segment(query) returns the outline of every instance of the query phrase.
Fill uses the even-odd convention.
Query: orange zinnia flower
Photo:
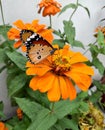
[[[99,26],[95,29],[95,33],[97,34],[93,35],[97,37],[98,30],[99,31],[101,31],[104,35],[105,38],[105,26],[103,27]]]
[[[61,6],[57,1],[53,0],[42,0],[39,5],[40,8],[39,9],[38,13],[40,13],[43,7],[43,15],[44,17],[48,15],[54,15],[58,13],[59,11],[60,13],[60,8]]]
[[[22,50],[25,51],[26,49],[26,48],[21,38],[21,34],[22,30],[28,30],[34,32],[32,33],[36,33],[43,37],[44,39],[50,43],[52,43],[53,38],[52,31],[54,31],[50,29],[46,29],[45,26],[46,25],[41,24],[41,26],[38,22],[40,21],[36,20],[33,20],[32,23],[23,23],[23,21],[21,20],[16,20],[18,21],[14,22],[14,25],[18,28],[12,28],[8,31],[7,35],[8,33],[8,38],[11,40],[17,40],[16,44],[15,42],[14,44],[14,48],[17,48],[22,47]],[[31,36],[31,33],[30,34]]]
[[[0,122],[0,130],[8,130],[8,129],[3,122]]]
[[[64,99],[70,98],[70,100],[72,100],[76,98],[76,90],[74,86],[73,82],[76,83],[79,88],[84,91],[87,91],[91,83],[91,75],[95,74],[94,73],[93,69],[82,62],[85,62],[89,60],[79,52],[74,52],[70,50],[68,45],[65,45],[63,49],[60,49],[56,50],[54,54],[48,57],[48,58],[37,64],[32,64],[29,62],[28,61],[26,66],[28,67],[28,68],[26,72],[27,75],[34,75],[30,82],[30,88],[32,88],[34,90],[38,90],[41,92],[47,92],[48,99],[51,101],[59,101],[61,96],[63,100]]]

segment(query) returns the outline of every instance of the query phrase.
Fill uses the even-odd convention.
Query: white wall
[[[76,35],[77,39],[81,41],[86,45],[92,42],[94,42],[95,38],[93,36],[94,31],[97,26],[100,25],[104,25],[105,23],[99,23],[99,22],[101,18],[105,18],[105,9],[101,9],[104,5],[105,7],[105,0],[80,0],[78,1],[89,9],[91,14],[91,18],[89,19],[87,14],[84,10],[84,9],[79,8],[78,11],[73,18],[73,21],[76,28]],[[37,13],[38,9],[38,2],[40,2],[40,0],[2,0],[3,7],[4,13],[5,23],[10,24],[11,24],[18,19],[21,19],[26,22],[30,22],[34,19],[39,19],[41,24],[43,24],[43,23],[48,25],[49,24],[48,17],[42,17],[41,14],[39,14]],[[13,110],[11,109],[10,104],[7,98],[7,93],[5,80],[6,74],[6,72],[2,72],[4,73],[0,74],[0,100],[3,100],[5,104],[5,113],[9,116],[10,116]],[[60,29],[62,30],[62,22],[64,19],[68,19],[70,14],[73,11],[69,10],[65,13],[67,14],[62,14],[62,15],[58,17],[56,16],[53,17],[53,28]],[[63,6],[69,3],[74,2],[76,1],[74,0],[58,0],[62,5]],[[100,78],[96,70],[95,78]],[[2,24],[1,15],[0,13],[0,24]],[[103,62],[104,56],[100,56]],[[80,49],[80,51],[84,52],[85,51]],[[86,55],[89,57],[89,54]]]

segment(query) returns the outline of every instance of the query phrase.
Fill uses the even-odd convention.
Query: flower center
[[[54,71],[58,73],[56,74],[60,74],[60,75],[64,72],[70,70],[71,65],[70,62],[70,57],[57,54],[58,55],[53,55],[52,61],[53,63]]]

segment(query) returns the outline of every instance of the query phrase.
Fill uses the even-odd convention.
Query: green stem
[[[4,14],[3,13],[2,1],[0,0],[0,8],[2,17],[3,25],[5,26]]]
[[[77,6],[72,13],[69,19],[69,21],[70,21],[77,10],[78,8],[78,4],[79,0],[77,0],[76,4]]]
[[[1,68],[0,69],[0,73],[5,69],[8,67],[6,65]]]
[[[89,51],[90,47],[82,54],[84,55]],[[94,45],[98,42],[96,41],[92,44]]]
[[[52,27],[52,20],[51,15],[49,15],[50,27],[51,29]]]
[[[54,110],[54,106],[55,102],[53,102],[52,105],[51,110],[51,114]]]

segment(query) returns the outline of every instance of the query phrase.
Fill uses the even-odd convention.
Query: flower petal
[[[58,101],[60,99],[61,93],[59,83],[58,76],[55,75],[55,80],[54,78],[53,86],[47,93],[48,99],[51,101]]]
[[[66,72],[66,73],[70,74],[68,73],[73,73],[77,72],[90,75],[94,75],[94,71],[93,68],[90,67],[83,63],[75,63],[77,64],[73,64],[71,67],[70,71]]]
[[[29,85],[31,89],[32,88],[33,90],[37,90],[38,89],[37,85],[39,78],[38,76],[34,76],[31,80]]]
[[[13,46],[15,47],[13,48],[19,48],[22,44],[21,40],[18,40],[20,41],[15,42]]]
[[[42,76],[46,73],[52,69],[53,68],[48,67],[50,66],[42,65],[34,65],[34,67],[30,68],[27,69],[26,74],[29,75],[35,75]],[[29,64],[29,63],[28,62],[28,64]]]
[[[27,50],[26,46],[24,45],[22,45],[21,48],[23,52],[26,52]]]
[[[27,29],[25,25],[22,20],[17,20],[17,21],[13,23],[17,28],[22,29]]]
[[[76,90],[69,78],[66,77],[65,80],[67,87],[70,100],[74,100],[76,97]]]
[[[41,77],[40,77],[37,87],[38,85],[38,89],[41,91],[39,92],[46,92],[53,88],[53,84],[55,81],[55,75],[53,73],[49,72],[47,74]]]
[[[67,99],[69,97],[68,92],[67,85],[65,80],[63,76],[59,76],[58,79],[59,77],[59,84],[61,92],[62,98],[63,99]]]
[[[76,53],[75,52],[70,61],[71,65],[72,64],[80,62],[84,62],[89,60],[79,52]]]
[[[20,31],[14,28],[11,28],[7,33],[8,37],[10,40],[19,39],[20,37]]]
[[[69,73],[69,76],[66,72],[65,74],[73,80],[78,86],[81,90],[86,91],[90,86],[92,81],[91,77],[85,74],[80,73],[76,72],[72,72],[74,73]]]

